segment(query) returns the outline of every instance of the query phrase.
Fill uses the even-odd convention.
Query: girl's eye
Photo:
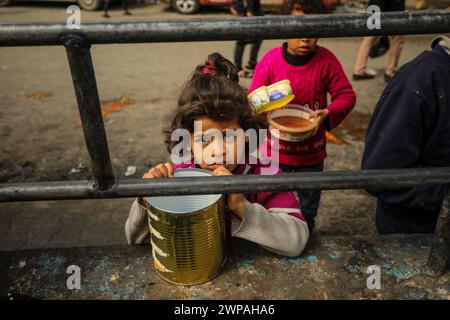
[[[195,140],[195,143],[199,144],[203,143],[203,136],[199,136],[195,137],[194,142]]]
[[[234,133],[232,134],[225,134],[224,137],[225,141],[230,142],[234,141],[235,136]]]
[[[213,139],[213,137],[211,136],[204,135],[200,138],[200,142],[205,144],[206,143],[210,143]]]

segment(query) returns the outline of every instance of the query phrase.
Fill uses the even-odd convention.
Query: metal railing
[[[396,188],[423,185],[450,185],[450,168],[432,168],[364,171],[352,172],[295,173],[270,176],[242,176],[199,178],[149,179],[117,179],[113,173],[90,50],[91,44],[168,42],[255,39],[274,39],[308,37],[328,37],[380,35],[450,33],[450,10],[445,10],[430,11],[381,13],[381,29],[367,29],[368,14],[324,15],[295,17],[291,16],[274,16],[222,19],[143,21],[100,23],[83,23],[80,30],[69,30],[65,24],[0,24],[0,46],[31,46],[60,45],[65,46],[72,76],[86,144],[92,163],[92,179],[87,181],[67,181],[0,184],[0,202],[76,199],[91,199],[148,196],[275,191],[292,191],[302,189],[317,189]],[[435,232],[428,265],[432,274],[439,275],[445,271],[450,249],[450,190],[445,195]]]
[[[368,14],[345,14],[296,16],[271,16],[221,19],[190,19],[95,23],[83,23],[80,30],[69,30],[65,24],[46,23],[32,24],[0,24],[0,46],[64,45],[65,36],[79,34],[90,44],[173,42],[234,40],[255,39],[275,39],[298,38],[300,33],[302,37],[316,37],[321,38],[378,35],[448,33],[450,24],[450,14],[448,10],[434,10],[432,11],[398,12],[389,12],[381,13],[381,29],[367,29]]]

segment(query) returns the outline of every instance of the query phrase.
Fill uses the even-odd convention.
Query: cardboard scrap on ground
[[[123,97],[119,99],[109,102],[101,103],[101,111],[103,118],[104,118],[110,114],[119,111],[125,107],[129,105],[132,105],[136,103],[136,100],[133,99],[128,97]],[[81,121],[79,118],[77,125],[77,127],[81,127]]]
[[[27,100],[42,100],[42,99],[50,97],[52,94],[49,92],[25,92],[24,95]]]
[[[338,137],[332,133],[331,133],[327,131],[326,134],[326,140],[329,142],[339,145],[343,144],[343,140]]]

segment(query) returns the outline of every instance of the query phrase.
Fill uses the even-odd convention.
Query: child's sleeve
[[[257,243],[268,250],[281,255],[292,257],[300,255],[306,246],[309,236],[309,232],[308,227],[301,214],[297,200],[292,192],[285,192],[281,193],[273,193],[263,207],[260,203],[252,203],[245,199],[244,210],[244,219],[242,221],[232,220],[232,235],[244,239]],[[289,200],[282,205],[274,206],[282,198]],[[289,208],[289,203],[292,203],[293,208]]]
[[[253,91],[262,86],[270,85],[271,84],[270,67],[270,60],[267,54],[258,62],[256,66],[253,77],[252,81],[247,91],[247,95]]]
[[[130,210],[129,216],[126,222],[125,227],[125,232],[128,244],[140,244],[149,243],[150,236],[150,232],[149,228],[148,221],[147,209],[140,205],[137,198],[133,204]]]
[[[344,120],[354,107],[356,102],[356,95],[340,63],[333,54],[330,58],[330,62],[328,66],[328,74],[326,84],[327,90],[331,96],[331,102],[327,107],[330,113],[328,121],[326,123],[326,129],[330,131],[339,125]]]

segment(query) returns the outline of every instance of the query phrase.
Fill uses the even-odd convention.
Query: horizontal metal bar
[[[65,23],[13,24],[0,24],[0,46],[20,46],[61,45],[64,38],[70,34],[77,34],[83,36],[90,44],[170,42],[207,41],[257,39],[278,39],[308,37],[351,37],[372,35],[423,34],[446,33],[450,32],[450,10],[432,10],[428,11],[398,12],[381,12],[381,29],[370,30],[367,26],[368,14],[343,14],[296,16],[273,16],[238,18],[206,19],[191,19],[113,22],[105,23],[96,22],[82,23],[80,30],[68,29]]]
[[[442,168],[405,169],[387,170],[369,170],[350,172],[286,173],[275,175],[256,175],[194,178],[148,179],[128,179],[120,180],[111,188],[103,191],[96,189],[91,181],[68,181],[21,183],[8,183],[0,184],[0,202],[19,201],[78,199],[121,198],[140,196],[156,196],[202,194],[280,191],[290,191],[302,189],[320,189],[325,190],[371,188],[398,188],[422,185],[435,185],[450,184],[450,167]]]

